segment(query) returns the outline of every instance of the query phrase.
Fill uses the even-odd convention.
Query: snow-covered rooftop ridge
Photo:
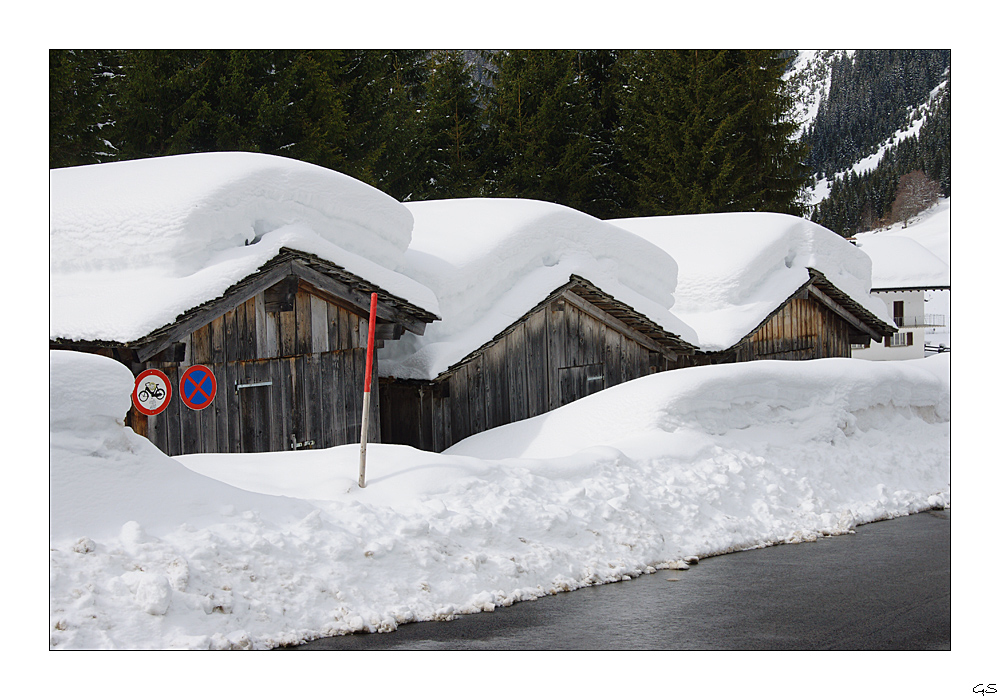
[[[182,313],[223,294],[232,285],[254,273],[284,247],[315,254],[432,313],[438,314],[437,300],[430,290],[395,271],[410,240],[413,219],[407,209],[386,194],[343,174],[314,165],[271,155],[233,152],[193,154],[51,170],[50,289],[51,294],[50,337],[77,340],[133,341],[173,321]]]
[[[618,219],[611,222],[660,246],[678,262],[678,279],[672,311],[696,331],[701,349],[711,351],[729,349],[752,331],[809,279],[809,268],[822,273],[830,282],[875,316],[891,324],[884,303],[870,295],[872,270],[871,259],[843,238],[819,225],[794,215],[762,213],[729,213]]]
[[[950,286],[950,267],[922,245],[911,238],[895,235],[871,235],[856,239],[858,247],[872,259],[872,289],[926,288]]]
[[[400,271],[431,288],[440,300],[442,321],[427,326],[424,337],[405,337],[379,355],[382,375],[404,378],[433,378],[499,334],[576,274],[688,342],[697,342],[693,331],[670,312],[678,269],[673,259],[659,248],[609,223],[564,206],[535,200],[470,198],[406,204],[415,219],[412,239]]]
[[[51,170],[51,269],[69,271],[171,266],[179,276],[201,269],[205,259],[215,253],[240,247],[266,233],[292,223],[306,224],[320,236],[345,249],[394,268],[408,244],[413,221],[407,210],[390,196],[353,178],[319,166],[277,156],[256,153],[226,152],[188,154]]]

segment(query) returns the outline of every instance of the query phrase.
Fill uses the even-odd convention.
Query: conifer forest
[[[829,88],[809,124],[796,121],[796,82],[786,77],[797,52],[793,50],[101,50],[50,50],[50,168],[195,152],[241,150],[286,156],[343,172],[404,201],[483,196],[532,198],[560,203],[600,218],[740,211],[768,211],[806,216],[846,236],[890,221],[903,176],[920,171],[940,195],[950,196],[950,50],[864,50],[834,53],[829,65]],[[922,127],[887,150],[877,167],[856,175],[851,167],[919,118]],[[810,201],[809,191],[824,178],[830,193],[820,202]]]

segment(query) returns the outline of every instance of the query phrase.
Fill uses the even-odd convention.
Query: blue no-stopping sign
[[[209,368],[203,365],[193,365],[184,372],[179,383],[182,402],[189,408],[193,410],[201,410],[208,407],[212,402],[216,394],[217,384],[214,374]]]

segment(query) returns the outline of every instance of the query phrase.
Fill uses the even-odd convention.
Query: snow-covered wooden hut
[[[673,313],[696,332],[698,352],[681,359],[681,366],[773,359],[800,360],[851,356],[851,345],[867,345],[891,336],[896,330],[882,302],[871,295],[871,261],[853,245],[826,228],[797,217],[770,213],[724,213],[716,214],[620,219],[610,222],[661,247],[677,261],[678,271]]]
[[[132,407],[127,419],[132,428],[170,455],[199,452],[255,452],[331,446],[359,441],[370,293],[378,293],[377,339],[393,340],[406,333],[419,334],[438,316],[433,292],[394,270],[408,244],[413,217],[401,204],[375,189],[339,173],[289,159],[250,153],[205,153],[51,170],[50,293],[50,348],[103,354],[127,365],[136,376],[150,368],[164,372],[174,395],[163,411],[148,416]],[[195,410],[181,399],[181,377],[194,365],[205,365],[214,375],[212,402]],[[372,391],[375,414],[370,424],[370,439],[379,439],[377,390]],[[209,396],[191,393],[196,407]]]
[[[415,219],[412,240],[400,270],[432,289],[439,300],[442,320],[428,327],[424,336],[406,336],[384,352],[380,366],[382,440],[438,451],[481,431],[541,414],[621,382],[673,367],[682,354],[693,351],[691,330],[670,312],[676,265],[669,255],[644,240],[580,212],[548,202],[507,199],[466,199],[407,204]]]

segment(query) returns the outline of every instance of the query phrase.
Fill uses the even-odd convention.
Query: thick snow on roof
[[[659,245],[678,262],[678,275],[673,312],[696,331],[702,351],[717,351],[730,348],[751,332],[809,279],[808,267],[821,272],[829,281],[878,318],[891,323],[883,302],[871,296],[871,260],[856,247],[828,229],[798,217],[771,213],[721,213],[715,214],[616,219],[610,222]]]
[[[314,165],[271,155],[232,152],[192,154],[52,170],[50,218],[51,338],[132,341],[172,321],[184,311],[221,295],[228,287],[256,271],[284,246],[317,255],[435,314],[436,300],[432,292],[395,271],[408,244],[413,220],[406,208],[384,193],[343,174]]]
[[[911,238],[894,235],[872,235],[857,239],[858,247],[872,259],[872,289],[893,289],[915,287],[927,287],[950,286],[950,269],[942,260]]]
[[[660,326],[690,342],[697,342],[693,331],[670,312],[677,275],[675,260],[657,247],[606,222],[561,205],[536,200],[475,198],[421,202],[406,204],[415,219],[412,240],[400,270],[432,289],[440,300],[442,321],[429,324],[423,336],[406,336],[380,354],[380,371],[384,376],[431,379],[499,334],[577,273],[616,299],[636,309]]]

